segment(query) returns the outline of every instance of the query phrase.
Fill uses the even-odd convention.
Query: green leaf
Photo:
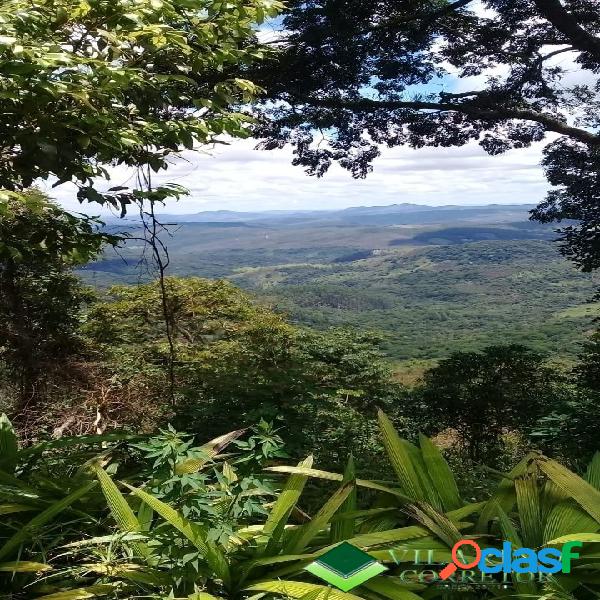
[[[66,544],[61,547],[68,548],[76,548],[88,546],[107,544],[113,545],[118,542],[130,542],[141,541],[147,538],[144,534],[128,533],[119,533],[103,536],[98,536],[73,542]]]
[[[543,540],[552,539],[579,532],[597,532],[600,526],[592,517],[571,500],[560,502],[552,507],[546,519]]]
[[[460,508],[463,504],[461,500],[456,481],[452,472],[440,450],[428,437],[421,434],[419,436],[421,450],[426,469],[441,500],[443,509],[445,512]]]
[[[499,526],[502,533],[502,537],[516,547],[522,547],[523,545],[520,537],[513,523],[498,503],[494,504]],[[536,585],[532,582],[522,582],[513,575],[513,585],[517,596],[521,597],[525,597],[534,595],[536,591]]]
[[[116,584],[100,584],[98,585],[94,585],[84,588],[78,588],[54,593],[38,597],[36,600],[83,600],[100,596],[104,596],[115,593]]]
[[[499,504],[495,503],[495,516],[497,517],[500,530],[505,540],[511,542],[514,546],[521,547],[523,546],[521,539],[516,529],[514,524]]]
[[[144,491],[126,484],[129,489],[172,526],[183,534],[199,551],[218,577],[222,580],[227,587],[231,582],[231,576],[227,562],[225,557],[215,543],[209,540],[208,532],[199,525],[188,520],[180,513],[167,504]]]
[[[112,516],[121,531],[125,533],[139,532],[143,529],[129,504],[112,479],[99,465],[93,463],[92,467],[99,481],[103,493]],[[142,543],[135,542],[130,545],[138,556],[148,557],[151,553],[148,547]]]
[[[600,491],[595,488],[583,479],[567,469],[555,461],[541,457],[536,461],[540,468],[556,485],[571,497],[593,518],[600,524]]]
[[[600,490],[600,451],[595,453],[586,471],[585,478],[588,483],[598,490]]]
[[[189,595],[188,594],[187,600],[220,600],[218,597],[208,593],[204,592],[196,592]]]
[[[415,468],[414,453],[414,447],[408,442],[400,438],[389,418],[379,409],[378,414],[379,424],[383,439],[384,445],[393,468],[398,478],[401,490],[412,500],[425,500],[421,482]]]
[[[363,599],[350,593],[344,592],[325,586],[301,582],[291,581],[265,581],[253,585],[246,588],[245,591],[262,591],[285,596],[290,598],[299,599],[308,594],[312,594],[319,590],[318,600],[363,600]]]
[[[248,429],[240,429],[218,437],[200,447],[201,457],[189,459],[176,464],[175,471],[178,475],[194,473],[200,470],[210,461],[232,442],[237,439],[245,433]]]
[[[560,545],[565,544],[569,542],[575,541],[593,543],[600,543],[600,534],[596,533],[576,533],[562,536],[549,541],[544,544],[547,546],[556,545]]]
[[[442,540],[450,547],[460,540],[462,536],[454,523],[446,516],[439,513],[432,507],[425,503],[413,506],[412,510],[417,520],[423,524],[438,537]]]
[[[64,498],[54,503],[48,508],[36,516],[26,524],[10,538],[4,544],[0,549],[0,559],[5,557],[27,540],[40,528],[44,526],[72,504],[81,498],[91,490],[96,484],[96,482],[91,482],[76,490]]]
[[[341,506],[338,515],[351,513],[356,511],[357,507],[357,492],[355,483],[356,473],[353,457],[350,456],[345,469],[342,484],[353,483],[353,488],[347,498]],[[330,535],[330,543],[340,542],[353,536],[355,528],[355,520],[352,516],[343,520],[339,520],[331,524]]]
[[[446,516],[453,521],[459,521],[464,519],[469,516],[482,510],[482,508],[487,504],[484,502],[480,502],[478,503],[471,503],[460,508],[446,513]]]
[[[339,509],[349,496],[354,489],[353,483],[347,483],[334,493],[331,497],[311,520],[310,522],[298,528],[292,535],[289,541],[285,546],[284,552],[291,554],[299,554],[304,551],[306,547],[319,532],[328,525],[332,517]]]
[[[2,414],[0,417],[0,469],[9,473],[13,473],[17,465],[18,443],[16,433],[6,414]]]
[[[105,497],[112,516],[121,530],[126,533],[141,531],[141,527],[139,522],[132,509],[125,498],[111,478],[99,465],[93,465],[93,469],[100,483],[102,491]]]
[[[0,504],[0,515],[36,510],[36,507],[22,504],[11,503],[9,504]]]
[[[13,561],[15,562],[0,563],[0,572],[25,573],[33,573],[47,571],[53,569],[50,565],[43,563],[24,561]]]
[[[528,454],[507,474],[499,473],[503,478],[500,482],[495,492],[482,509],[476,527],[480,531],[487,531],[489,527],[489,522],[497,516],[498,507],[500,507],[504,513],[509,513],[516,501],[516,494],[514,481],[517,477],[522,475],[527,472],[527,468],[530,461],[537,455]]]
[[[131,441],[137,441],[142,439],[146,436],[135,435],[123,433],[108,433],[101,435],[86,435],[60,438],[55,440],[51,440],[45,441],[30,447],[24,448],[19,451],[19,457],[24,458],[32,455],[39,454],[47,450],[83,445],[99,445],[108,442]]]
[[[374,546],[401,541],[412,540],[417,538],[428,537],[432,533],[427,529],[420,526],[410,526],[406,527],[400,528],[385,531],[363,534],[351,538],[347,541],[352,544],[363,549]]]
[[[152,523],[153,517],[154,512],[150,506],[143,502],[141,502],[138,511],[137,515],[137,519],[140,525],[141,531],[150,531]]]
[[[290,466],[276,466],[265,468],[266,471],[296,475],[303,475],[310,477],[332,481],[342,482],[344,477],[343,475],[326,471],[298,466],[294,467]],[[406,502],[410,502],[411,499],[399,490],[387,487],[372,481],[360,479],[356,479],[355,484],[359,487],[364,487],[392,495]]]
[[[538,478],[532,474],[528,474],[515,480],[515,486],[518,512],[521,524],[522,538],[523,543],[528,547],[535,548],[542,544],[542,531],[543,525],[540,498],[540,494],[538,486]]]
[[[302,493],[309,476],[301,474],[292,474],[288,479],[284,487],[270,512],[263,528],[263,533],[271,538],[268,543],[266,551],[268,552],[274,543],[278,542],[283,532],[285,526]],[[310,468],[313,463],[313,457],[309,456],[297,466],[301,468]]]
[[[378,576],[362,584],[362,587],[372,592],[374,592],[391,600],[422,600],[420,596],[407,589],[407,585],[390,577]]]

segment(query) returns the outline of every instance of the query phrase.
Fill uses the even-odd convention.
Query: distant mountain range
[[[438,222],[445,222],[448,217],[454,221],[476,220],[480,222],[483,217],[488,222],[504,222],[524,217],[535,206],[531,204],[463,206],[459,205],[433,206],[408,203],[402,203],[384,206],[360,206],[337,210],[279,210],[244,212],[226,210],[206,211],[190,214],[160,214],[159,218],[164,221],[180,223],[218,223],[241,222],[288,222],[296,225],[302,222],[326,222],[330,224],[337,221],[355,224],[364,223],[383,224],[420,224]]]

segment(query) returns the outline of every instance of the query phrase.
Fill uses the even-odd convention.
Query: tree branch
[[[542,15],[545,18],[560,32],[567,37],[572,46],[581,51],[586,52],[592,55],[600,62],[600,39],[587,31],[582,27],[574,16],[563,7],[559,0],[534,0],[535,4]]]
[[[348,109],[357,112],[373,112],[383,109],[391,110],[408,109],[423,111],[458,112],[475,118],[498,121],[507,120],[521,120],[537,122],[543,125],[547,131],[555,132],[572,138],[587,144],[600,145],[600,136],[583,129],[571,126],[551,115],[538,112],[532,109],[508,108],[499,107],[494,109],[483,108],[464,103],[382,100],[363,99],[346,101],[342,100],[316,100],[310,99],[307,103],[328,108]]]
[[[436,21],[437,19],[453,12],[473,2],[475,0],[456,0],[455,2],[449,3],[445,6],[427,15],[396,18],[392,18],[375,24],[369,28],[369,31],[374,31],[390,27],[396,27],[405,24],[417,21],[422,20],[422,25],[429,25]]]

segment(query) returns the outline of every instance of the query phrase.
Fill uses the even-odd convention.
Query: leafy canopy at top
[[[70,0],[40,1],[8,0],[0,5],[0,110],[3,116],[0,126],[0,189],[18,191],[30,186],[37,178],[78,182],[80,200],[111,202],[124,210],[129,198],[124,194],[100,195],[93,187],[94,178],[108,177],[105,165],[114,163],[157,170],[166,168],[168,155],[212,140],[217,134],[246,135],[246,117],[231,110],[231,104],[250,102],[259,89],[243,75],[248,65],[264,55],[254,35],[254,27],[278,10],[277,0],[151,0],[145,3],[129,0]]]
[[[269,91],[265,122],[256,134],[265,137],[264,148],[275,148],[290,142],[295,148],[295,163],[306,166],[310,173],[321,175],[336,161],[358,178],[366,175],[382,146],[453,147],[477,141],[493,156],[512,148],[523,148],[551,133],[559,136],[546,147],[544,163],[550,183],[555,187],[533,215],[543,221],[574,219],[582,223],[562,229],[563,251],[586,271],[600,266],[600,239],[598,217],[600,210],[600,93],[600,11],[596,0],[384,0],[376,2],[357,0],[292,0],[287,3],[282,26],[287,33],[277,43],[283,50],[274,63],[263,68],[258,79]]]

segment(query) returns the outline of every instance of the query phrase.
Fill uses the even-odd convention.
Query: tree
[[[480,352],[461,352],[455,353],[425,374],[423,386],[418,392],[419,406],[424,423],[428,423],[431,433],[437,433],[449,427],[455,429],[471,459],[489,464],[497,464],[503,431],[514,431],[526,434],[539,417],[549,412],[549,407],[554,400],[560,379],[556,371],[544,365],[542,357],[522,346],[511,345],[507,346],[491,346]]]
[[[0,5],[0,110],[3,116],[0,126],[0,215],[19,210],[18,201],[29,211],[30,199],[25,194],[38,179],[77,183],[79,200],[111,205],[124,213],[133,202],[151,224],[148,235],[163,275],[164,263],[157,248],[164,248],[157,239],[153,204],[186,192],[180,186],[169,184],[154,189],[151,173],[167,168],[169,158],[182,150],[213,141],[219,135],[246,136],[249,118],[231,107],[252,101],[261,90],[243,75],[251,62],[261,59],[265,50],[255,37],[255,26],[278,11],[278,0],[153,0],[149,2],[116,2],[112,0],[70,0],[40,1],[10,0]],[[76,241],[75,251],[82,253],[83,233],[87,244],[99,248],[104,241],[101,233],[86,229],[90,224],[46,205],[43,211],[49,218],[26,221],[30,237],[16,240],[9,236],[1,239],[4,254],[10,258],[5,268],[2,292],[7,322],[16,319],[8,328],[9,346],[14,348],[17,337],[22,348],[8,359],[30,373],[40,356],[28,350],[38,343],[29,338],[36,310],[20,318],[27,307],[22,300],[28,294],[31,302],[41,300],[46,308],[49,296],[67,298],[78,285],[63,272],[63,249],[47,248],[47,242],[63,239],[66,228]],[[55,279],[33,267],[28,271],[29,293],[21,289],[19,299],[12,287],[14,262],[29,254],[41,258],[40,267],[51,265]],[[97,181],[109,178],[107,166],[121,164],[136,169],[133,189],[119,185],[101,194],[96,187]],[[78,302],[73,295],[73,304],[57,301],[44,319],[72,323]],[[43,360],[35,369],[43,369]]]
[[[77,353],[80,312],[87,293],[72,272],[72,268],[89,261],[98,254],[104,243],[114,243],[116,238],[98,231],[100,223],[91,218],[69,214],[50,201],[40,192],[31,191],[0,205],[0,360],[7,369],[11,380],[16,382],[18,397],[17,412],[35,399],[37,382],[59,366],[64,367],[63,361]]]
[[[334,161],[358,177],[366,176],[382,146],[461,146],[475,139],[491,155],[532,144],[550,134],[560,136],[546,147],[544,165],[553,189],[531,216],[547,222],[571,219],[579,222],[561,228],[562,251],[585,270],[600,267],[600,122],[598,118],[600,103],[600,13],[596,0],[460,0],[384,0],[376,3],[357,0],[288,1],[282,27],[286,32],[277,45],[283,49],[272,64],[267,63],[256,78],[270,90],[263,114],[266,118],[255,134],[267,138],[260,146],[270,149],[289,143],[295,147],[294,163],[306,166],[310,174],[323,175]],[[455,92],[448,77],[471,78],[471,89]],[[568,71],[574,67],[582,72],[578,80],[569,84]]]
[[[600,392],[600,331],[597,330],[586,342],[584,345],[583,351],[580,356],[580,361],[575,369],[575,373],[577,378],[577,382],[581,387]]]
[[[584,349],[579,358],[579,362],[573,370],[572,384],[568,394],[558,400],[550,413],[541,419],[534,432],[535,440],[554,453],[559,453],[570,462],[579,467],[585,464],[598,450],[598,426],[600,422],[600,335],[597,331],[585,344]]]
[[[251,101],[260,90],[242,75],[248,64],[262,57],[264,50],[254,36],[254,25],[275,14],[279,5],[276,0],[235,0],[225,3],[218,0],[154,0],[150,2],[116,2],[112,0],[58,0],[51,2],[8,1],[0,5],[0,75],[2,79],[0,139],[0,190],[21,191],[38,179],[56,178],[59,182],[74,181],[79,185],[78,199],[112,204],[124,211],[129,203],[143,197],[119,188],[102,195],[95,188],[94,180],[109,177],[105,166],[116,163],[143,169],[147,188],[150,170],[167,169],[169,156],[195,144],[211,142],[218,134],[246,135],[247,117],[230,109],[232,104]]]
[[[120,415],[120,424],[141,425],[137,405],[143,401],[145,426],[150,429],[168,418],[175,424],[211,437],[264,419],[281,423],[289,449],[295,454],[314,452],[330,466],[338,464],[352,448],[366,461],[376,448],[375,406],[396,406],[402,389],[391,380],[391,374],[372,337],[343,330],[334,330],[325,333],[302,330],[287,323],[283,317],[252,301],[248,295],[228,282],[191,278],[167,277],[165,281],[175,349],[175,406],[170,406],[166,399],[169,346],[164,329],[161,325],[160,282],[136,286],[114,288],[108,301],[95,305],[89,313],[86,328],[88,338],[112,377],[110,394]],[[133,405],[128,412],[122,408],[128,402]],[[114,414],[105,416],[110,420],[119,420]]]

